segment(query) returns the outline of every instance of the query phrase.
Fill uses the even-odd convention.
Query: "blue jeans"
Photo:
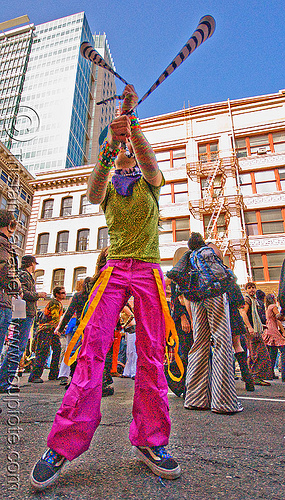
[[[6,336],[8,332],[8,328],[11,322],[12,316],[12,310],[13,309],[9,308],[0,307],[0,354],[1,354]]]
[[[7,352],[0,370],[0,389],[8,389],[12,382],[17,370],[19,363],[24,352],[26,348],[30,332],[34,319],[33,317],[27,317],[24,319],[19,319],[12,321],[15,326],[13,337],[10,342],[8,348]]]

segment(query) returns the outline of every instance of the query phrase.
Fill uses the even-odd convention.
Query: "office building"
[[[20,21],[25,22],[24,26],[15,26],[17,19],[1,24],[0,43],[1,58],[0,67],[0,128],[1,140],[33,175],[40,172],[63,169],[93,163],[98,155],[98,138],[101,131],[115,116],[115,103],[96,107],[96,102],[116,93],[114,77],[102,68],[92,64],[80,55],[80,46],[82,41],[88,41],[115,70],[115,68],[105,34],[98,34],[93,36],[84,12],[34,26],[25,15]]]

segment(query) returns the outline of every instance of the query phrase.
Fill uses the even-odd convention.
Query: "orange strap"
[[[166,333],[166,355],[168,366],[168,373],[171,379],[178,382],[182,379],[184,372],[184,367],[182,362],[178,353],[179,344],[179,340],[175,325],[173,320],[170,314],[162,282],[158,269],[153,269],[153,271],[157,286],[158,290],[165,321]],[[180,371],[180,375],[181,376],[177,377],[172,374],[170,370],[170,363],[167,346],[174,347],[174,354],[175,360]]]
[[[91,296],[99,285],[97,292],[92,301],[88,306],[86,313],[84,307],[78,327],[68,345],[64,358],[64,362],[69,366],[77,359],[78,353],[81,346],[79,346],[74,354],[70,358],[71,353],[80,337],[84,338],[84,330],[97,306],[107,285],[114,267],[109,267],[103,271],[94,285],[89,295],[88,300],[90,300]]]

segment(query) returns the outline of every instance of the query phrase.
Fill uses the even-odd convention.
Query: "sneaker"
[[[42,379],[38,377],[36,378],[32,378],[30,379],[29,377],[28,382],[30,383],[34,383],[39,384],[37,383],[42,383],[44,382],[43,379]]]
[[[54,451],[50,449],[48,449],[41,458],[34,466],[30,476],[30,480],[31,484],[34,488],[38,490],[42,490],[54,483],[67,460],[66,458]]]
[[[181,474],[181,469],[179,465],[173,458],[165,449],[163,446],[144,447],[138,446],[133,446],[134,454],[135,452],[136,457],[140,459],[151,469],[153,473],[163,478],[168,479],[174,479],[178,478]]]
[[[254,385],[267,386],[271,386],[271,383],[268,382],[262,379],[255,379],[254,381]]]
[[[68,377],[62,376],[60,379],[60,383],[59,385],[67,386],[66,385],[68,384]]]
[[[114,388],[107,386],[102,388],[102,397],[106,397],[111,396],[114,394]]]

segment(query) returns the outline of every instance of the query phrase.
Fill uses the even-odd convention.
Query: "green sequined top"
[[[104,211],[110,237],[110,247],[108,253],[108,259],[122,259],[131,258],[148,262],[160,263],[158,231],[158,223],[159,215],[158,204],[155,199],[158,201],[161,187],[165,182],[163,177],[161,186],[157,187],[149,185],[142,176],[139,181],[134,185],[132,196],[123,196],[118,194],[110,181],[108,184],[106,194],[101,206]]]

